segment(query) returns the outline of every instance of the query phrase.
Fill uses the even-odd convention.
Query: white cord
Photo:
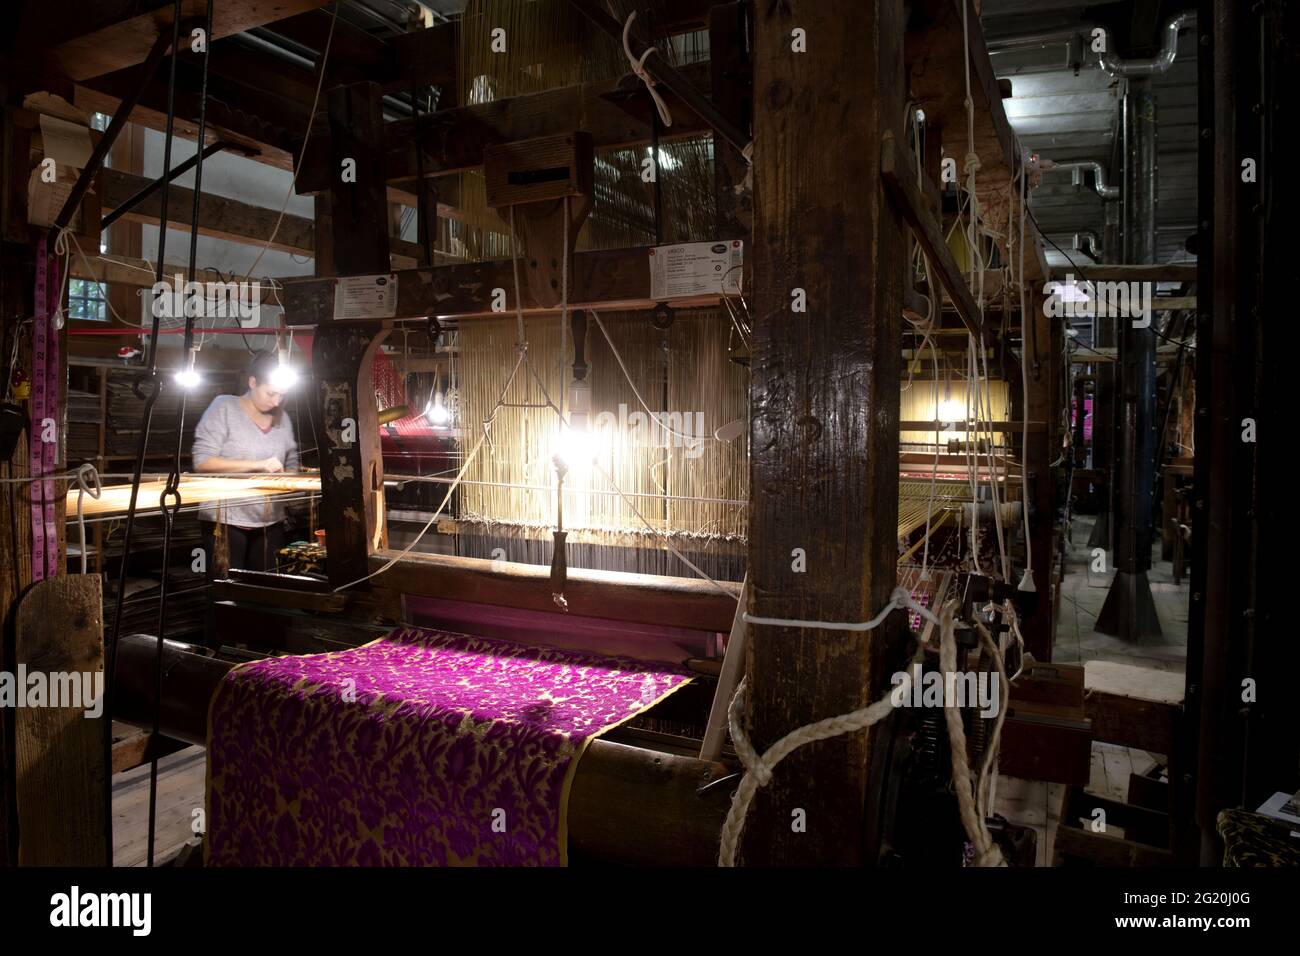
[[[744,727],[745,695],[748,677],[741,681],[728,709],[728,724],[734,748],[745,770],[722,827],[718,861],[721,867],[735,866],[735,857],[748,812],[757,790],[771,782],[774,767],[797,749],[806,744],[868,729],[893,712],[895,694],[910,695],[913,674],[910,668],[904,671],[900,681],[884,697],[851,713],[818,721],[799,728],[780,738],[760,756],[755,749]],[[978,780],[972,783],[960,710],[954,700],[945,699],[945,715],[948,721],[954,778],[963,824],[976,850],[978,866],[1006,865],[984,822],[988,807],[981,798],[983,780],[997,746],[1007,699],[1004,695]],[[774,622],[778,626],[805,627],[835,630],[870,630],[876,627],[895,609],[911,609],[939,627],[941,668],[955,673],[955,602],[949,602],[940,617],[914,600],[905,588],[896,588],[884,609],[869,621],[853,624],[775,619],[744,619],[758,623]],[[924,639],[918,635],[917,661],[923,651]]]
[[[95,499],[100,499],[102,488],[99,475],[94,465],[85,462],[79,467],[74,476],[78,487],[78,492],[76,510],[80,536],[80,548],[81,574],[87,574],[87,543],[83,503],[84,495],[88,493]]]
[[[591,314],[597,325],[610,347],[611,351],[638,401],[648,414],[663,430],[676,437],[682,438],[688,442],[702,442],[708,440],[717,440],[715,436],[707,435],[695,436],[676,431],[662,421],[659,416],[665,413],[657,413],[652,411],[637,388],[612,338],[603,324],[597,312],[591,309]]]
[[[633,72],[645,85],[656,107],[665,128],[672,126],[672,115],[666,103],[656,88],[657,84],[653,77],[645,70],[644,64],[651,55],[659,52],[652,44],[638,58],[631,52],[629,39],[631,27],[638,13],[634,10],[628,17],[624,25],[622,39],[623,48]],[[655,156],[654,161],[657,167],[659,157]],[[746,156],[747,162],[752,158],[747,152]]]

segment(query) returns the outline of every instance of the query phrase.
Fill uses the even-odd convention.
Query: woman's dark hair
[[[264,384],[268,382],[279,363],[279,356],[274,350],[261,350],[252,354],[248,365],[244,385],[249,377],[256,380],[258,384]]]
[[[250,391],[247,384],[250,378],[254,379],[259,385],[268,383],[280,361],[278,353],[272,350],[262,350],[253,353],[250,357],[245,376],[241,383],[244,387],[242,394]],[[278,426],[283,415],[284,405],[282,401],[271,413],[274,426]]]

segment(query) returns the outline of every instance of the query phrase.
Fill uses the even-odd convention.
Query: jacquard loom
[[[455,31],[455,74],[407,52],[394,60],[429,84],[436,73],[450,102],[413,94],[410,118],[385,119],[385,86],[368,80],[328,86],[293,173],[297,191],[316,197],[316,276],[278,281],[285,327],[313,337],[305,402],[319,463],[325,567],[317,576],[232,571],[217,587],[218,659],[145,635],[116,635],[115,717],[209,746],[209,863],[712,863],[742,767],[727,715],[734,705],[759,751],[792,730],[875,702],[912,652],[906,631],[929,634],[945,604],[966,622],[960,659],[980,656],[979,627],[1009,649],[1009,609],[1029,557],[1025,514],[1038,513],[1035,565],[1044,584],[1052,571],[1054,342],[1045,326],[1031,332],[1045,359],[1034,378],[1011,352],[1008,316],[1043,274],[1039,247],[1016,277],[1005,238],[980,228],[1008,222],[1025,180],[979,31],[962,4],[901,2],[800,4],[798,26],[817,38],[818,56],[791,63],[787,4],[471,0]],[[931,796],[948,785],[939,749],[914,748],[917,731],[906,715],[797,750],[755,797],[740,858],[752,863],[854,863],[896,853],[895,808],[918,786]],[[960,269],[941,233],[945,207],[936,185],[943,132],[978,140],[989,171],[962,202],[987,201]],[[394,191],[413,198],[420,216],[417,267],[399,269],[387,202]],[[915,607],[868,634],[833,628],[880,615],[900,585]],[[998,262],[1003,333],[986,316],[982,272],[974,261]],[[969,46],[977,63],[972,115],[949,94]],[[1030,651],[1050,659],[1050,600],[1031,609]],[[433,381],[376,381],[414,361],[432,370]],[[790,831],[791,807],[814,821],[807,836]],[[807,108],[834,95],[844,116]],[[935,858],[960,857],[960,833]],[[998,749],[971,748],[987,769]],[[454,823],[427,821],[432,803]],[[493,49],[498,22],[512,42]]]

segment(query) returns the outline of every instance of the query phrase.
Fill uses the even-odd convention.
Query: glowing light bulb
[[[295,369],[284,361],[282,356],[281,363],[271,372],[270,383],[276,391],[287,391],[297,384],[298,375]]]
[[[949,399],[939,403],[938,414],[938,420],[941,422],[957,422],[966,420],[967,410],[965,404]]]
[[[189,352],[185,368],[177,372],[174,377],[177,384],[186,389],[191,389],[197,387],[203,379],[195,367],[198,349],[194,346]]]
[[[556,454],[570,470],[578,470],[596,459],[599,448],[596,435],[587,427],[579,427],[572,424],[562,429]]]
[[[444,398],[442,392],[435,392],[426,411],[426,418],[435,427],[445,427],[450,419],[450,414],[444,403]]]

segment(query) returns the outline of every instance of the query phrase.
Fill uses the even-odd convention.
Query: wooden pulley
[[[590,210],[593,188],[594,148],[590,133],[577,131],[565,134],[490,146],[483,151],[487,204],[513,224],[514,238],[520,244],[523,269],[531,296],[541,308],[554,308],[561,303],[565,255],[572,257],[577,235]],[[573,280],[571,268],[568,279],[571,288]]]

